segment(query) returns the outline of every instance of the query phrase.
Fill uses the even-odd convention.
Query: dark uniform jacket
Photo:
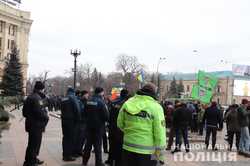
[[[105,127],[105,121],[106,123],[109,119],[109,113],[106,105],[104,101],[101,96],[96,95],[91,98],[91,99],[86,102],[86,107],[84,111],[84,114],[86,118],[86,125],[88,129],[100,129],[104,127]]]
[[[28,97],[24,103],[23,110],[23,116],[26,118],[25,123],[25,128],[27,132],[36,131],[44,132],[47,124],[49,120],[49,117],[46,108],[46,102],[47,100],[44,94],[37,92],[35,92],[29,96]]]
[[[62,97],[61,104],[61,116],[62,120],[71,120],[77,122],[79,122],[81,119],[81,112],[79,102],[77,98],[74,94],[73,92],[68,92],[67,96],[63,98]]]
[[[110,112],[110,118],[109,122],[110,126],[110,131],[111,129],[112,134],[116,133],[116,136],[122,138],[122,133],[119,128],[118,130],[117,124],[117,120],[119,112],[122,106],[127,100],[129,98],[125,97],[124,98],[120,98],[116,100],[111,103]],[[119,138],[118,139],[119,141]]]

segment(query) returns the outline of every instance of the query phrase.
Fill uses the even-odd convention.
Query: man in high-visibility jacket
[[[153,166],[157,165],[157,161],[162,161],[162,152],[165,148],[166,144],[166,138],[165,119],[163,109],[160,104],[156,100],[156,86],[150,83],[145,85],[142,89],[137,92],[135,96],[131,98],[126,102],[125,102],[120,111],[118,117],[117,124],[124,134],[123,143],[123,162],[124,166],[130,166],[134,165],[139,166]]]

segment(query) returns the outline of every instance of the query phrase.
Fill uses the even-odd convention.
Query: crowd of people
[[[250,138],[249,133],[250,129],[250,125],[249,121],[250,117],[250,103],[247,99],[243,99],[240,105],[235,104],[231,105],[225,110],[219,105],[215,102],[211,102],[211,104],[207,105],[202,104],[199,102],[188,102],[186,103],[178,101],[175,101],[175,103],[169,102],[165,102],[163,105],[165,113],[166,125],[169,129],[169,136],[167,148],[166,150],[171,150],[173,143],[174,137],[176,138],[175,149],[171,152],[174,153],[178,152],[182,149],[180,147],[182,143],[180,137],[183,137],[184,142],[186,150],[186,152],[189,152],[189,148],[188,131],[195,132],[199,135],[203,136],[203,131],[206,130],[205,137],[205,146],[207,150],[209,147],[210,137],[212,134],[212,150],[217,151],[219,147],[216,147],[217,133],[218,131],[222,131],[224,122],[226,127],[226,137],[225,139],[228,143],[228,150],[232,152],[234,136],[236,137],[235,146],[239,154],[250,158]]]
[[[165,101],[160,104],[157,100],[157,89],[154,84],[148,83],[132,95],[125,89],[121,90],[120,97],[112,101],[105,97],[104,89],[100,87],[96,87],[92,95],[86,90],[80,91],[76,91],[72,88],[68,88],[66,96],[60,98],[56,98],[57,104],[56,108],[61,110],[62,144],[62,158],[64,162],[75,161],[77,157],[82,157],[82,165],[86,166],[93,151],[95,154],[95,166],[102,166],[106,165],[114,166],[129,166],[133,165],[142,166],[155,166],[158,164],[164,164],[163,150],[172,150],[173,154],[181,151],[182,142],[184,142],[186,153],[190,152],[190,147],[189,136],[190,132],[203,136],[204,130],[206,135],[204,140],[206,149],[209,149],[210,136],[212,135],[212,150],[215,151],[219,150],[216,144],[217,132],[223,130],[223,122],[226,122],[227,135],[227,139],[229,146],[229,152],[233,147],[233,139],[236,134],[236,148],[240,155],[250,157],[250,138],[249,134],[250,104],[248,100],[244,99],[240,105],[232,105],[224,111],[216,102],[206,105],[196,102],[191,101],[185,102],[177,100],[173,102],[169,101]],[[24,166],[36,166],[44,163],[38,157],[43,133],[49,120],[49,117],[47,112],[48,100],[43,92],[44,86],[42,82],[36,82],[33,93],[25,100],[23,108],[23,114],[26,119],[25,124],[25,128],[29,135]],[[102,152],[108,153],[108,159],[103,163]],[[175,137],[175,146],[173,146],[174,142]],[[168,140],[165,136],[168,135]]]

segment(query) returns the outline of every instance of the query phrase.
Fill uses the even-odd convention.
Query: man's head
[[[211,107],[217,107],[217,102],[213,101],[211,104]]]
[[[70,86],[67,90],[67,95],[75,95],[75,90],[71,87]]]
[[[87,99],[89,98],[89,92],[85,90],[81,91],[81,94],[82,98]]]
[[[144,85],[141,90],[142,92],[148,94],[152,96],[156,96],[157,90],[156,84],[155,86],[153,83],[148,83]]]
[[[76,93],[76,96],[80,97],[81,95],[81,91],[80,90],[76,90],[75,95]]]
[[[242,99],[242,100],[241,104],[245,106],[248,106],[249,101],[246,99]]]
[[[120,93],[120,97],[124,98],[128,96],[129,92],[127,89],[122,89]]]
[[[94,95],[104,96],[104,89],[102,87],[98,87],[96,88],[94,93],[96,94]]]
[[[38,91],[42,92],[45,88],[45,87],[44,83],[40,81],[36,81],[34,88],[34,91]]]

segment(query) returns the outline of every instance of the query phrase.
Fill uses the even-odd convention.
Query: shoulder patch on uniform
[[[88,100],[87,105],[96,106],[99,104],[97,102],[89,101]]]
[[[65,97],[60,100],[62,101],[66,101],[70,99],[67,97]]]
[[[119,109],[121,108],[121,105],[117,104],[116,105],[115,103],[114,108]]]
[[[39,100],[39,105],[41,106],[45,105],[44,104],[42,100]]]

